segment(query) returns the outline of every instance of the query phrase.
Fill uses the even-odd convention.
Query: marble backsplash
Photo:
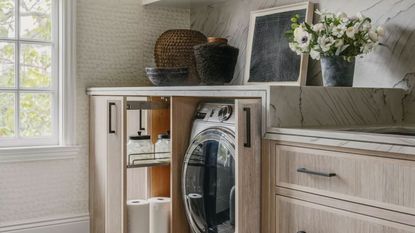
[[[401,102],[403,107],[404,121],[404,123],[411,124],[415,124],[415,75],[413,72],[412,74],[408,74],[402,81],[395,85],[395,87],[400,87],[406,89],[406,93],[404,97]]]
[[[415,123],[415,97],[411,88],[415,87],[415,60],[413,56],[415,52],[415,0],[351,0],[347,1],[341,0],[310,0],[320,9],[326,9],[330,11],[343,11],[349,14],[360,12],[373,19],[374,24],[384,26],[386,30],[386,35],[381,42],[386,46],[379,47],[372,53],[364,57],[358,57],[356,66],[354,86],[359,87],[390,88],[394,87],[409,90],[402,101],[403,117],[407,123]],[[230,44],[241,49],[234,77],[233,84],[242,84],[244,79],[244,69],[246,57],[246,52],[250,11],[262,9],[304,1],[302,0],[229,0],[226,1],[196,8],[192,8],[190,14],[191,28],[202,32],[209,36],[218,36],[228,38]],[[307,85],[317,86],[321,85],[321,75],[320,62],[310,60]]]
[[[280,128],[319,127],[343,127],[358,126],[381,125],[398,125],[404,122],[404,109],[402,103],[406,97],[406,93],[403,89],[367,88],[335,88],[313,87],[295,87],[273,86],[270,92],[270,109],[268,119],[270,126]]]

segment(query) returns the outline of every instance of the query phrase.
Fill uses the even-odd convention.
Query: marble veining
[[[403,117],[404,111],[401,103],[407,93],[401,89],[352,88],[334,88],[312,87],[288,87],[276,86],[270,88],[270,105],[273,105],[269,110],[269,127],[286,128],[298,127],[299,128],[305,127],[356,126],[360,125],[399,124],[403,123]]]
[[[415,123],[415,89],[414,91],[415,85],[415,73],[410,73],[405,76],[402,80],[395,85],[395,87],[398,87],[403,88],[407,91],[404,97],[401,102],[403,107],[403,112],[404,122],[410,124],[411,124]]]
[[[318,8],[333,11],[343,11],[349,14],[354,14],[361,12],[372,18],[377,25],[383,25],[386,29],[387,34],[382,42],[385,46],[380,47],[373,53],[357,60],[354,86],[361,87],[392,87],[398,83],[405,77],[415,72],[415,59],[412,58],[415,51],[415,2],[412,0],[352,0],[348,1],[336,0],[312,0]],[[233,83],[240,84],[244,81],[244,70],[250,11],[255,10],[268,8],[291,3],[301,2],[303,0],[230,0],[223,3],[218,3],[207,6],[195,8],[191,10],[191,27],[204,33],[209,36],[220,36],[229,38],[230,44],[240,48],[240,55],[238,59],[237,70],[234,77]],[[308,73],[308,85],[321,85],[321,81],[320,62],[311,61]],[[412,75],[410,79],[415,79]]]
[[[415,155],[415,148],[413,144],[407,143],[404,142],[402,145],[396,145],[384,143],[378,143],[368,142],[353,140],[349,140],[330,138],[331,132],[325,131],[321,132],[328,136],[324,137],[312,136],[292,135],[276,133],[271,133],[267,134],[265,138],[271,140],[287,141],[289,142],[304,143],[314,145],[322,145],[340,148],[357,149],[390,153],[394,153],[402,155],[407,155],[411,156]],[[378,136],[373,136],[371,137],[375,138]]]

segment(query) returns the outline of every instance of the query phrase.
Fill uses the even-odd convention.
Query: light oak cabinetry
[[[276,152],[276,186],[289,188],[362,203],[368,204],[407,213],[415,214],[415,185],[407,185],[410,184],[415,184],[415,161],[411,161],[389,158],[385,158],[332,151],[309,149],[298,147],[282,146],[278,146]],[[317,171],[317,175],[312,173]]]
[[[127,224],[126,203],[127,197],[135,197],[143,189],[131,186],[137,185],[144,186],[136,182],[146,182],[145,179],[137,178],[136,174],[143,174],[143,172],[131,172],[127,166],[126,144],[128,134],[135,132],[131,128],[138,123],[130,121],[137,118],[127,111],[127,105],[132,97],[91,96],[91,103],[90,199],[91,227],[91,233],[127,233]],[[186,218],[182,190],[182,178],[183,160],[190,141],[190,135],[194,114],[200,102],[209,100],[199,97],[165,97],[170,103],[170,110],[148,110],[147,115],[146,132],[154,138],[159,133],[171,129],[171,161],[169,166],[161,166],[149,168],[147,173],[149,190],[148,197],[164,195],[171,197],[171,233],[190,233],[189,225]],[[235,175],[236,179],[236,233],[255,233],[260,232],[261,190],[261,99],[235,99],[236,129],[235,161],[236,167]],[[152,103],[160,101],[160,97],[139,97]]]
[[[406,225],[358,214],[308,202],[276,195],[276,208],[279,213],[276,220],[277,228],[277,233],[295,233],[299,232],[310,233],[409,233],[414,232],[415,228]]]
[[[123,156],[125,148],[125,138],[124,134],[125,130],[124,124],[125,114],[125,98],[121,97],[91,97],[91,137],[93,141],[90,148],[91,152],[90,161],[90,193],[94,193],[90,197],[90,212],[93,217],[91,224],[91,232],[96,233],[121,233],[125,232],[125,215],[126,211],[125,204],[126,200],[125,185],[126,176],[125,167],[125,156]]]
[[[236,119],[237,123],[236,134],[236,193],[236,233],[247,233],[260,232],[260,220],[261,205],[260,201],[261,197],[261,135],[261,105],[259,100],[236,100]]]
[[[379,154],[368,151],[354,152],[344,151],[331,147],[313,147],[303,144],[288,143],[269,141],[267,145],[269,156],[262,155],[271,165],[263,164],[263,182],[268,182],[272,188],[267,196],[265,192],[262,198],[268,198],[270,204],[275,207],[265,212],[269,220],[265,225],[270,232],[281,233],[311,233],[327,233],[331,232],[342,233],[368,233],[372,232],[381,233],[404,233],[415,232],[415,160],[404,159],[400,156],[392,154]]]

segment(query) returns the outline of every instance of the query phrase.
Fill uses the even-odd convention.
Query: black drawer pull
[[[116,107],[116,104],[112,102],[110,102],[108,108],[108,125],[109,123],[108,128],[108,133],[111,134],[116,134],[116,131],[112,129],[112,110],[115,105]]]
[[[139,111],[139,129],[140,131],[144,131],[145,129],[143,126],[143,118],[142,120],[143,116],[143,111],[141,108]]]
[[[296,233],[307,233],[304,231],[299,231]]]
[[[244,147],[249,148],[251,147],[251,109],[246,107],[242,110],[245,111],[246,115],[246,140],[248,140],[244,143]]]
[[[297,169],[297,172],[302,173],[313,175],[321,176],[326,177],[335,177],[336,175],[336,173],[325,173],[313,171],[308,170],[305,168],[301,168]]]

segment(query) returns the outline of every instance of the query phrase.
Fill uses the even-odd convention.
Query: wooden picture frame
[[[314,4],[309,2],[304,2],[295,4],[288,5],[251,12],[247,47],[246,64],[245,69],[244,84],[260,84],[275,85],[302,86],[306,84],[309,55],[298,55],[289,49],[288,41],[284,33],[289,30],[291,25],[290,18],[296,14],[300,14],[301,18],[307,23],[311,23],[313,19]],[[275,24],[275,28],[272,26]]]

